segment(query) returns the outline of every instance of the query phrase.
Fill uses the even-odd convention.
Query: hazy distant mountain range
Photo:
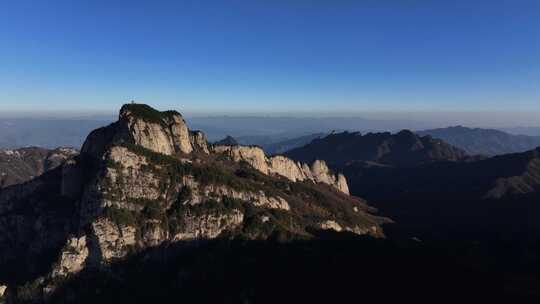
[[[540,136],[516,135],[493,129],[469,128],[461,126],[424,130],[414,132],[422,136],[428,135],[442,140],[450,144],[463,150],[472,156],[478,154],[489,156],[528,151],[540,146]],[[244,136],[238,138],[238,142],[242,144],[253,145],[260,145],[268,154],[279,154],[310,143],[314,139],[324,137],[327,133],[317,133],[313,134],[291,137],[284,134],[260,136]]]
[[[211,142],[218,141],[229,135],[246,144],[255,144],[266,147],[277,153],[282,152],[285,146],[272,148],[269,145],[282,141],[317,133],[329,133],[334,130],[355,130],[372,131],[399,130],[404,128],[423,129],[433,127],[433,124],[412,121],[372,120],[355,117],[313,118],[279,117],[239,117],[217,116],[215,117],[191,117],[186,119],[194,129],[203,130]],[[30,146],[38,146],[48,148],[54,148],[60,146],[71,146],[79,149],[87,134],[97,127],[113,122],[108,116],[94,119],[18,118],[0,118],[0,148],[16,148]]]
[[[513,135],[502,131],[491,129],[469,128],[461,126],[427,130],[415,132],[421,135],[429,135],[443,140],[451,144],[464,150],[470,154],[481,154],[490,156],[510,153],[521,152],[533,149],[540,146],[540,136]]]
[[[420,134],[431,132],[448,142],[453,144],[471,153],[482,153],[488,155],[524,151],[530,148],[535,139],[519,136],[514,138],[511,134],[540,134],[540,128],[519,128],[509,129],[507,135],[493,133],[487,137],[485,132],[493,130],[470,129],[471,130],[452,128],[447,132],[442,129],[432,129],[435,125],[428,123],[414,121],[394,120],[374,120],[351,117],[302,118],[288,117],[247,117],[218,116],[214,117],[191,117],[186,120],[196,129],[203,130],[210,141],[214,142],[230,135],[242,144],[258,145],[264,148],[269,154],[280,153],[307,143],[318,136],[336,131],[382,132],[387,131],[395,132],[403,129],[422,130]],[[113,122],[109,116],[98,116],[90,118],[10,118],[0,117],[0,148],[9,149],[32,146],[37,146],[47,148],[55,148],[60,146],[80,148],[85,137],[90,131],[100,126]]]
[[[46,148],[69,147],[80,148],[87,134],[92,130],[110,122],[106,120],[97,119],[93,120],[71,119],[48,119],[26,118],[18,118],[14,119],[6,118],[0,118],[0,148],[8,149],[12,149],[31,146],[37,146]]]
[[[214,143],[214,144],[219,145],[238,145],[238,143],[235,138],[231,137],[233,136],[228,136],[223,139]]]
[[[402,129],[415,129],[413,130],[432,128],[436,126],[432,123],[428,123],[415,121],[399,120],[381,120],[369,119],[358,117],[241,117],[218,116],[214,117],[193,117],[185,119],[196,129],[204,130],[210,141],[220,140],[229,134],[239,140],[243,137],[250,136],[271,136],[276,138],[281,137],[281,140],[317,133],[329,133],[334,130],[382,131],[398,131]]]
[[[267,136],[246,136],[237,138],[238,143],[245,145],[256,145],[262,147],[267,154],[272,155],[276,154],[280,154],[292,149],[305,145],[309,143],[314,139],[322,137],[326,135],[325,133],[314,133],[316,134],[311,134],[294,137],[290,138],[286,137],[284,138],[285,135]]]
[[[501,128],[501,130],[511,134],[518,135],[538,136],[540,136],[540,127],[514,127],[510,128]]]

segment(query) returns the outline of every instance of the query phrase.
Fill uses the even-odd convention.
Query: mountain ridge
[[[459,161],[471,158],[465,151],[450,145],[441,140],[426,136],[421,137],[408,130],[403,130],[394,134],[389,132],[379,133],[368,133],[363,135],[359,132],[351,132],[334,133],[322,138],[316,139],[302,147],[287,151],[284,155],[300,161],[307,161],[318,158],[324,160],[336,169],[351,161],[372,162],[383,165],[398,166],[411,166],[440,160]]]
[[[181,241],[189,241],[222,237],[244,239],[302,239],[315,237],[313,230],[335,230],[376,237],[384,237],[381,226],[389,220],[373,215],[374,209],[361,199],[349,196],[343,189],[347,184],[343,177],[333,174],[322,161],[315,162],[310,166],[293,161],[282,156],[267,158],[259,147],[209,145],[202,132],[189,130],[181,115],[176,112],[159,112],[147,106],[130,104],[122,107],[118,121],[108,126],[92,131],[88,136],[79,155],[39,177],[24,183],[5,188],[0,195],[0,265],[5,270],[0,276],[0,281],[8,283],[8,296],[14,299],[24,297],[23,286],[31,286],[38,298],[51,293],[68,277],[85,269],[101,269],[110,263],[146,248]]]
[[[514,135],[498,130],[492,129],[470,128],[459,126],[442,128],[419,131],[415,133],[422,135],[429,135],[433,137],[438,138],[464,150],[470,154],[481,154],[491,156],[528,151],[540,146],[540,137],[521,135]]]

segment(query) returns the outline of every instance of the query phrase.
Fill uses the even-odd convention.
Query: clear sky
[[[324,0],[120,1],[104,0],[82,1],[14,1],[0,0],[0,112],[19,111],[57,111],[112,110],[132,98],[158,107],[200,112],[336,112],[351,113],[365,111],[516,111],[540,113],[540,0]]]

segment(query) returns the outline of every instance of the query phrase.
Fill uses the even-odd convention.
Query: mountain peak
[[[185,121],[179,112],[175,111],[159,111],[145,104],[132,104],[124,104],[120,110],[118,121],[106,127],[98,129],[90,133],[87,139],[83,145],[82,152],[92,154],[98,157],[104,152],[106,146],[116,143],[125,143],[138,145],[155,152],[167,155],[173,155],[179,153],[183,153],[188,154],[195,150],[200,151],[207,152],[208,150],[206,141],[201,141],[197,133],[190,132]]]
[[[182,119],[182,115],[178,111],[174,110],[163,111],[159,111],[146,104],[129,103],[131,104],[124,104],[121,108],[119,114],[119,119],[125,119],[129,117],[134,117],[139,118],[145,120],[149,122],[158,123],[167,123],[171,120],[178,119],[178,118]]]
[[[413,132],[411,130],[406,129],[402,130],[395,134],[398,136],[402,136],[404,137],[406,136],[413,137],[417,137],[417,135]]]
[[[238,162],[243,161],[264,174],[276,174],[294,181],[310,180],[319,183],[327,184],[348,195],[348,189],[345,177],[334,174],[328,170],[314,174],[308,165],[295,162],[285,157],[267,157],[262,149],[258,147],[240,146],[235,139],[229,136],[225,139],[225,143],[219,142],[213,145],[209,145],[203,132],[190,130],[181,115],[175,111],[168,111],[160,112],[145,104],[126,104],[121,109],[118,121],[106,127],[95,130],[88,137],[81,151],[82,155],[90,155],[95,160],[101,160],[113,145],[132,145],[141,147],[153,152],[170,156],[182,155],[187,157],[195,151],[207,155],[221,154]]]
[[[236,139],[229,135],[226,136],[226,137],[219,141],[214,144],[221,145],[237,145],[239,144]]]

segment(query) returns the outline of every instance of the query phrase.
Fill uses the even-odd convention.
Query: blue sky
[[[19,111],[108,111],[133,98],[159,107],[206,113],[282,112],[349,113],[368,111],[426,112],[503,111],[540,112],[540,0],[455,0],[451,1],[409,0],[333,0],[113,1],[0,1],[0,112]]]

